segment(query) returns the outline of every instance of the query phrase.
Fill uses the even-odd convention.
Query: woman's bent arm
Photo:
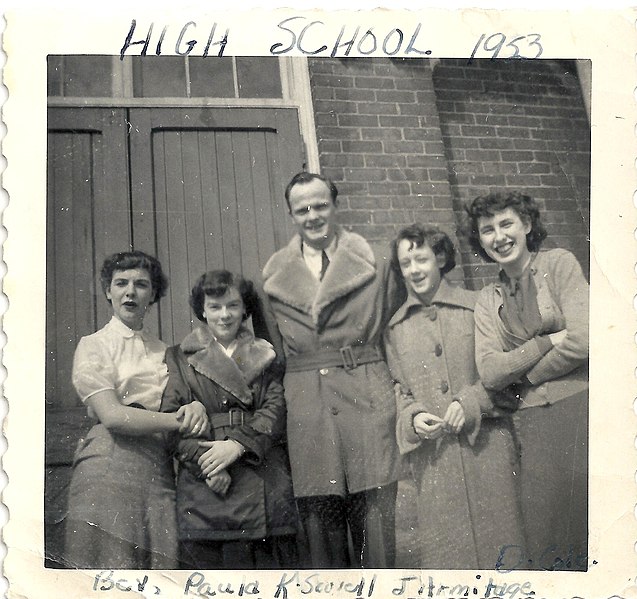
[[[179,412],[169,414],[126,406],[120,403],[113,389],[109,389],[98,392],[86,399],[86,403],[92,408],[101,423],[109,430],[132,435],[144,435],[152,433],[174,431],[179,430],[180,426],[179,419],[181,415]]]
[[[537,385],[564,375],[578,367],[587,360],[589,351],[589,333],[588,329],[589,315],[589,287],[581,268],[575,256],[566,250],[559,250],[559,258],[555,260],[549,273],[553,299],[558,305],[566,322],[566,337],[553,347],[526,375],[531,384]],[[553,250],[552,254],[557,254],[558,250]]]
[[[520,378],[532,369],[553,346],[548,337],[536,337],[509,351],[504,351],[498,332],[497,325],[495,319],[499,317],[492,305],[494,291],[491,285],[482,290],[476,303],[474,312],[475,324],[476,364],[481,381],[488,390],[502,390],[512,383],[519,382]]]

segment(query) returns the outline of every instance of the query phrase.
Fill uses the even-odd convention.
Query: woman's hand
[[[457,435],[462,429],[465,423],[465,417],[463,405],[458,400],[454,400],[449,406],[444,417],[444,427],[446,431]]]
[[[420,438],[424,440],[433,440],[439,438],[445,432],[444,427],[445,422],[437,416],[426,412],[420,412],[413,417],[413,426],[415,431]]]
[[[219,495],[223,497],[227,494],[231,483],[231,477],[226,470],[223,470],[218,473],[207,477],[205,482],[209,488]]]
[[[220,441],[200,441],[199,446],[209,448],[200,457],[198,461],[202,474],[207,477],[215,475],[227,468],[245,453],[245,448],[238,442],[232,439]]]
[[[177,420],[180,424],[179,431],[184,437],[195,437],[204,435],[209,432],[209,423],[205,408],[201,402],[197,401],[192,402],[180,407],[176,414]]]
[[[564,329],[554,333],[551,333],[548,335],[554,347],[558,345],[565,339],[567,334],[567,331],[568,330]]]

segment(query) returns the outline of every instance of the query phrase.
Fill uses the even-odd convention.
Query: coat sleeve
[[[255,337],[264,339],[270,342],[273,346],[275,350],[277,358],[273,368],[278,369],[281,373],[284,371],[285,359],[283,340],[278,327],[275,314],[271,306],[270,300],[265,292],[261,281],[254,281],[254,288],[258,297],[258,305],[252,316],[252,321]]]
[[[261,377],[260,384],[254,385],[255,395],[255,409],[245,425],[227,429],[227,437],[236,440],[246,448],[244,459],[253,464],[258,464],[263,461],[269,449],[283,439],[286,427],[286,411],[283,387],[276,364],[268,368]]]
[[[588,359],[589,351],[589,288],[580,265],[574,255],[565,250],[554,250],[551,252],[559,258],[553,262],[549,277],[549,286],[554,300],[562,312],[566,323],[566,337],[562,342],[553,347],[527,372],[526,377],[533,386],[565,375],[578,367]]]
[[[383,293],[382,297],[383,307],[383,328],[387,325],[396,311],[407,300],[407,293],[403,278],[391,266],[391,261],[387,258],[380,262],[380,275],[382,278],[382,287]]]
[[[490,416],[493,412],[494,406],[490,395],[480,380],[473,384],[467,385],[454,395],[454,399],[460,402],[463,408],[465,419],[463,431],[470,445],[474,445],[476,439],[479,433],[482,418]]]
[[[490,390],[502,390],[512,383],[517,382],[532,369],[551,348],[552,344],[543,339],[541,343],[539,338],[533,338],[519,346],[509,351],[505,351],[502,347],[495,319],[497,315],[492,305],[494,291],[492,286],[488,286],[481,291],[475,306],[474,318],[475,323],[476,364],[480,378],[485,387]]]
[[[167,349],[165,360],[168,370],[168,381],[162,397],[160,412],[175,412],[183,405],[190,403],[195,399],[183,375],[183,370],[179,363],[183,364],[184,359],[179,346]],[[193,471],[197,476],[201,472],[197,462],[198,458],[206,451],[199,446],[199,441],[206,437],[190,438],[182,438],[178,431],[167,436],[167,444],[169,449],[180,462]]]
[[[400,453],[404,455],[416,449],[422,444],[422,440],[417,434],[413,425],[414,416],[428,410],[424,404],[415,400],[408,386],[392,341],[391,333],[388,329],[384,337],[384,346],[391,375],[395,383],[394,388],[397,415],[396,428],[397,443]]]

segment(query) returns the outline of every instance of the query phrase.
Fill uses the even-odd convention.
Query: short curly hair
[[[454,244],[446,233],[437,227],[433,226],[426,226],[419,223],[415,223],[401,229],[391,245],[391,267],[402,277],[401,271],[398,259],[398,245],[403,240],[408,240],[417,248],[426,244],[430,247],[436,256],[443,255],[445,259],[444,265],[439,269],[441,275],[448,273],[456,266],[455,251]]]
[[[205,297],[212,297],[217,298],[221,297],[227,293],[229,289],[233,288],[237,289],[242,299],[245,309],[244,320],[256,312],[259,307],[259,298],[252,282],[238,274],[225,270],[219,270],[207,271],[199,277],[192,289],[190,297],[190,305],[197,318],[201,321],[205,323],[204,312]]]
[[[134,269],[145,269],[149,274],[154,295],[153,300],[151,304],[158,302],[160,298],[165,296],[168,288],[168,280],[159,261],[154,257],[141,251],[130,251],[116,253],[109,256],[104,260],[100,273],[100,281],[103,292],[106,295],[110,288],[115,271],[120,271]],[[111,303],[110,299],[107,300]]]
[[[541,221],[539,208],[536,201],[532,197],[517,191],[507,193],[501,192],[494,192],[476,197],[465,209],[467,216],[464,232],[470,244],[473,251],[489,262],[493,262],[480,243],[479,228],[478,224],[481,217],[490,217],[508,208],[513,208],[524,223],[530,223],[531,229],[526,238],[529,251],[534,252],[538,250],[548,233]]]

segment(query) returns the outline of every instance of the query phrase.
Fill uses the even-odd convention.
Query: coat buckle
[[[358,365],[358,363],[352,347],[353,346],[349,345],[341,348],[339,350],[343,364],[344,370],[350,370],[355,369]]]
[[[245,415],[244,411],[236,408],[231,408],[228,413],[229,417],[229,426],[243,426],[245,423]],[[235,421],[235,414],[237,415],[237,419]]]

